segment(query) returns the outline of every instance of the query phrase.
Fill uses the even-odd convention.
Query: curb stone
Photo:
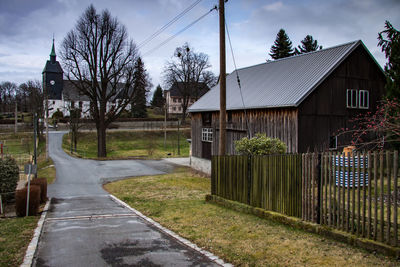
[[[27,250],[26,251],[23,263],[19,266],[24,267],[28,267],[32,266],[33,259],[36,252],[37,247],[38,243],[40,237],[47,212],[49,205],[51,201],[51,197],[46,203],[45,207],[39,220],[32,239],[28,246]]]
[[[146,221],[163,232],[177,240],[181,243],[198,252],[210,260],[224,267],[233,267],[233,265],[228,263],[226,263],[221,259],[210,252],[209,252],[198,247],[198,246],[186,239],[181,237],[172,231],[162,226],[161,225],[150,218],[142,214],[142,213],[131,207],[129,205],[118,198],[112,195],[109,197],[113,199],[113,200],[127,208]]]

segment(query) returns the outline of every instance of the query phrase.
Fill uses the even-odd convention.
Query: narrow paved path
[[[172,170],[174,166],[162,161],[129,160],[111,161],[101,161],[77,159],[69,156],[61,149],[62,133],[55,132],[50,134],[50,155],[56,165],[57,175],[56,182],[48,187],[48,194],[52,199],[38,247],[38,251],[34,261],[34,266],[148,266],[217,266],[217,264],[149,224],[125,207],[117,203],[103,190],[102,185],[105,181],[117,180],[123,177],[134,176],[163,174]]]

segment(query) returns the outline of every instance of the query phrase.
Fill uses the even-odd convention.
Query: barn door
[[[210,142],[204,142],[203,140],[202,145],[202,158],[210,159],[211,161],[211,147],[212,143]]]

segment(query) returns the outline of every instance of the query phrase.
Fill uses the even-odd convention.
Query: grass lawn
[[[18,266],[22,263],[25,253],[27,247],[33,235],[33,232],[36,227],[39,217],[33,216],[22,218],[12,218],[0,219],[0,266]]]
[[[398,266],[399,262],[393,259],[379,255],[375,255],[339,242],[334,241],[280,224],[205,202],[205,195],[210,192],[210,179],[202,177],[185,168],[179,168],[175,173],[157,176],[139,177],[112,183],[105,185],[105,189],[138,210],[189,240],[221,257],[226,261],[238,266],[294,266],[298,265],[307,266],[325,265],[340,266]]]
[[[188,130],[180,131],[180,155],[178,155],[178,132],[175,130],[171,130],[167,131],[166,149],[164,149],[164,133],[161,129],[160,131],[111,131],[107,132],[107,158],[128,158],[132,157],[156,159],[167,157],[189,157],[189,143],[185,140],[190,137],[190,131]],[[77,153],[73,153],[80,157],[89,158],[97,158],[97,139],[96,132],[80,132],[78,138]],[[63,142],[62,146],[65,152],[70,152],[70,135],[66,134],[63,138]]]

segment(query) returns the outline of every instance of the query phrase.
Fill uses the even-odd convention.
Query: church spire
[[[56,56],[54,44],[54,38],[53,36],[53,40],[52,49],[50,55],[50,60],[52,64],[53,62],[53,65],[56,61]]]

